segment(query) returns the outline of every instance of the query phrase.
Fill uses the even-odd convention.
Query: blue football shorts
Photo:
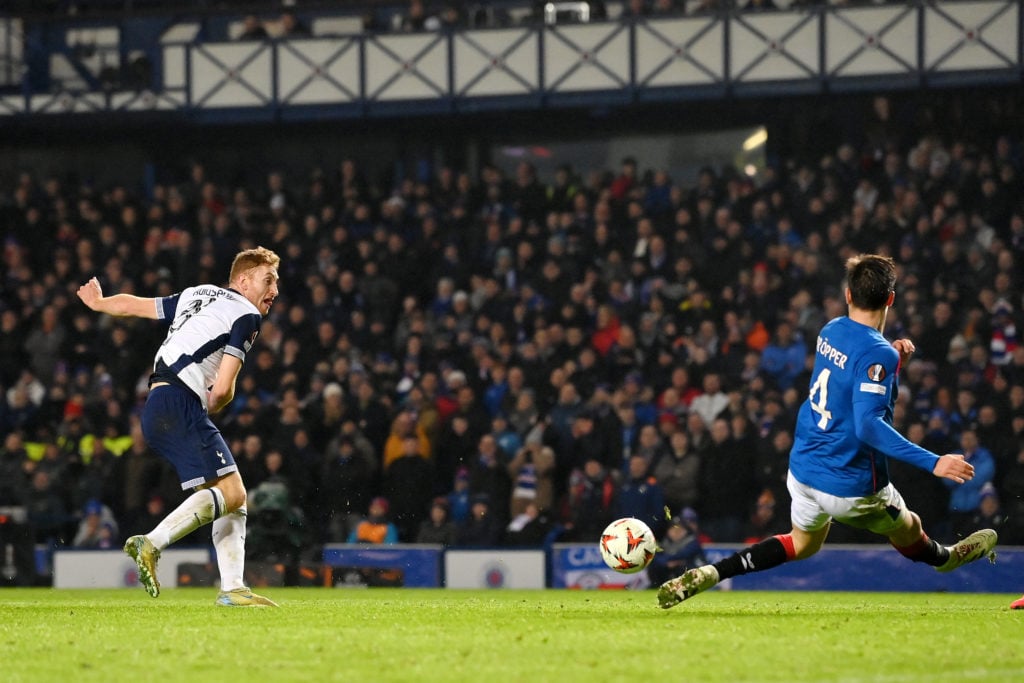
[[[189,390],[172,384],[152,388],[142,411],[141,422],[143,434],[149,446],[174,466],[181,482],[182,489],[187,490],[215,480],[238,469],[226,442],[197,397]]]

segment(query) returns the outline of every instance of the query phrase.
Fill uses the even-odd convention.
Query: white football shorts
[[[896,488],[890,483],[875,494],[863,497],[838,497],[818,490],[797,481],[790,471],[787,480],[787,487],[792,497],[791,518],[793,526],[808,532],[820,530],[833,519],[855,528],[864,529],[885,536],[905,526],[902,519],[905,508],[904,500]]]

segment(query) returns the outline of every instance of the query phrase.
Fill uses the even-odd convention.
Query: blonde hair
[[[255,248],[242,251],[237,254],[234,259],[230,271],[229,282],[235,282],[235,280],[246,272],[254,268],[264,265],[268,265],[276,269],[280,262],[280,257],[273,251],[261,246]]]

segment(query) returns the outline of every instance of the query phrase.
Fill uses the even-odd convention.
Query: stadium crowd
[[[934,536],[952,538],[979,525],[998,529],[1005,543],[1024,543],[1024,349],[1019,339],[1024,244],[1021,138],[1005,134],[1006,112],[973,127],[897,121],[886,97],[876,97],[860,135],[820,159],[783,158],[750,177],[728,167],[702,169],[695,179],[675,179],[630,157],[615,169],[559,169],[548,184],[524,161],[509,175],[486,163],[476,176],[448,166],[383,188],[352,160],[296,178],[270,168],[261,185],[227,185],[195,161],[187,177],[139,191],[131,177],[108,187],[23,171],[0,189],[3,254],[0,288],[0,508],[24,507],[38,544],[118,548],[126,536],[147,531],[184,496],[172,470],[145,446],[136,415],[145,398],[152,355],[166,331],[159,322],[94,316],[73,295],[79,284],[96,274],[106,291],[165,296],[197,283],[223,283],[236,250],[263,244],[281,254],[280,295],[245,363],[234,402],[217,419],[249,489],[249,553],[256,557],[312,555],[326,542],[436,542],[457,546],[538,545],[553,539],[590,542],[616,516],[636,516],[665,531],[665,506],[699,527],[705,541],[740,542],[788,529],[787,456],[796,409],[805,396],[819,326],[845,311],[840,279],[845,258],[862,251],[890,254],[900,266],[900,285],[885,335],[914,339],[918,353],[903,369],[894,424],[904,435],[938,453],[963,452],[976,468],[975,480],[952,490],[932,475],[892,462],[893,479]],[[834,538],[863,540],[853,532],[836,528]]]

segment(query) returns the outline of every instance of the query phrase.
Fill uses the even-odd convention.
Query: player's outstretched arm
[[[86,306],[95,311],[116,316],[132,316],[153,319],[158,318],[155,299],[139,297],[127,294],[120,294],[104,297],[98,278],[94,277],[79,287],[77,294]]]
[[[962,454],[945,454],[940,457],[933,470],[933,474],[938,477],[948,479],[961,484],[973,478],[974,474],[974,466],[966,462]]]

